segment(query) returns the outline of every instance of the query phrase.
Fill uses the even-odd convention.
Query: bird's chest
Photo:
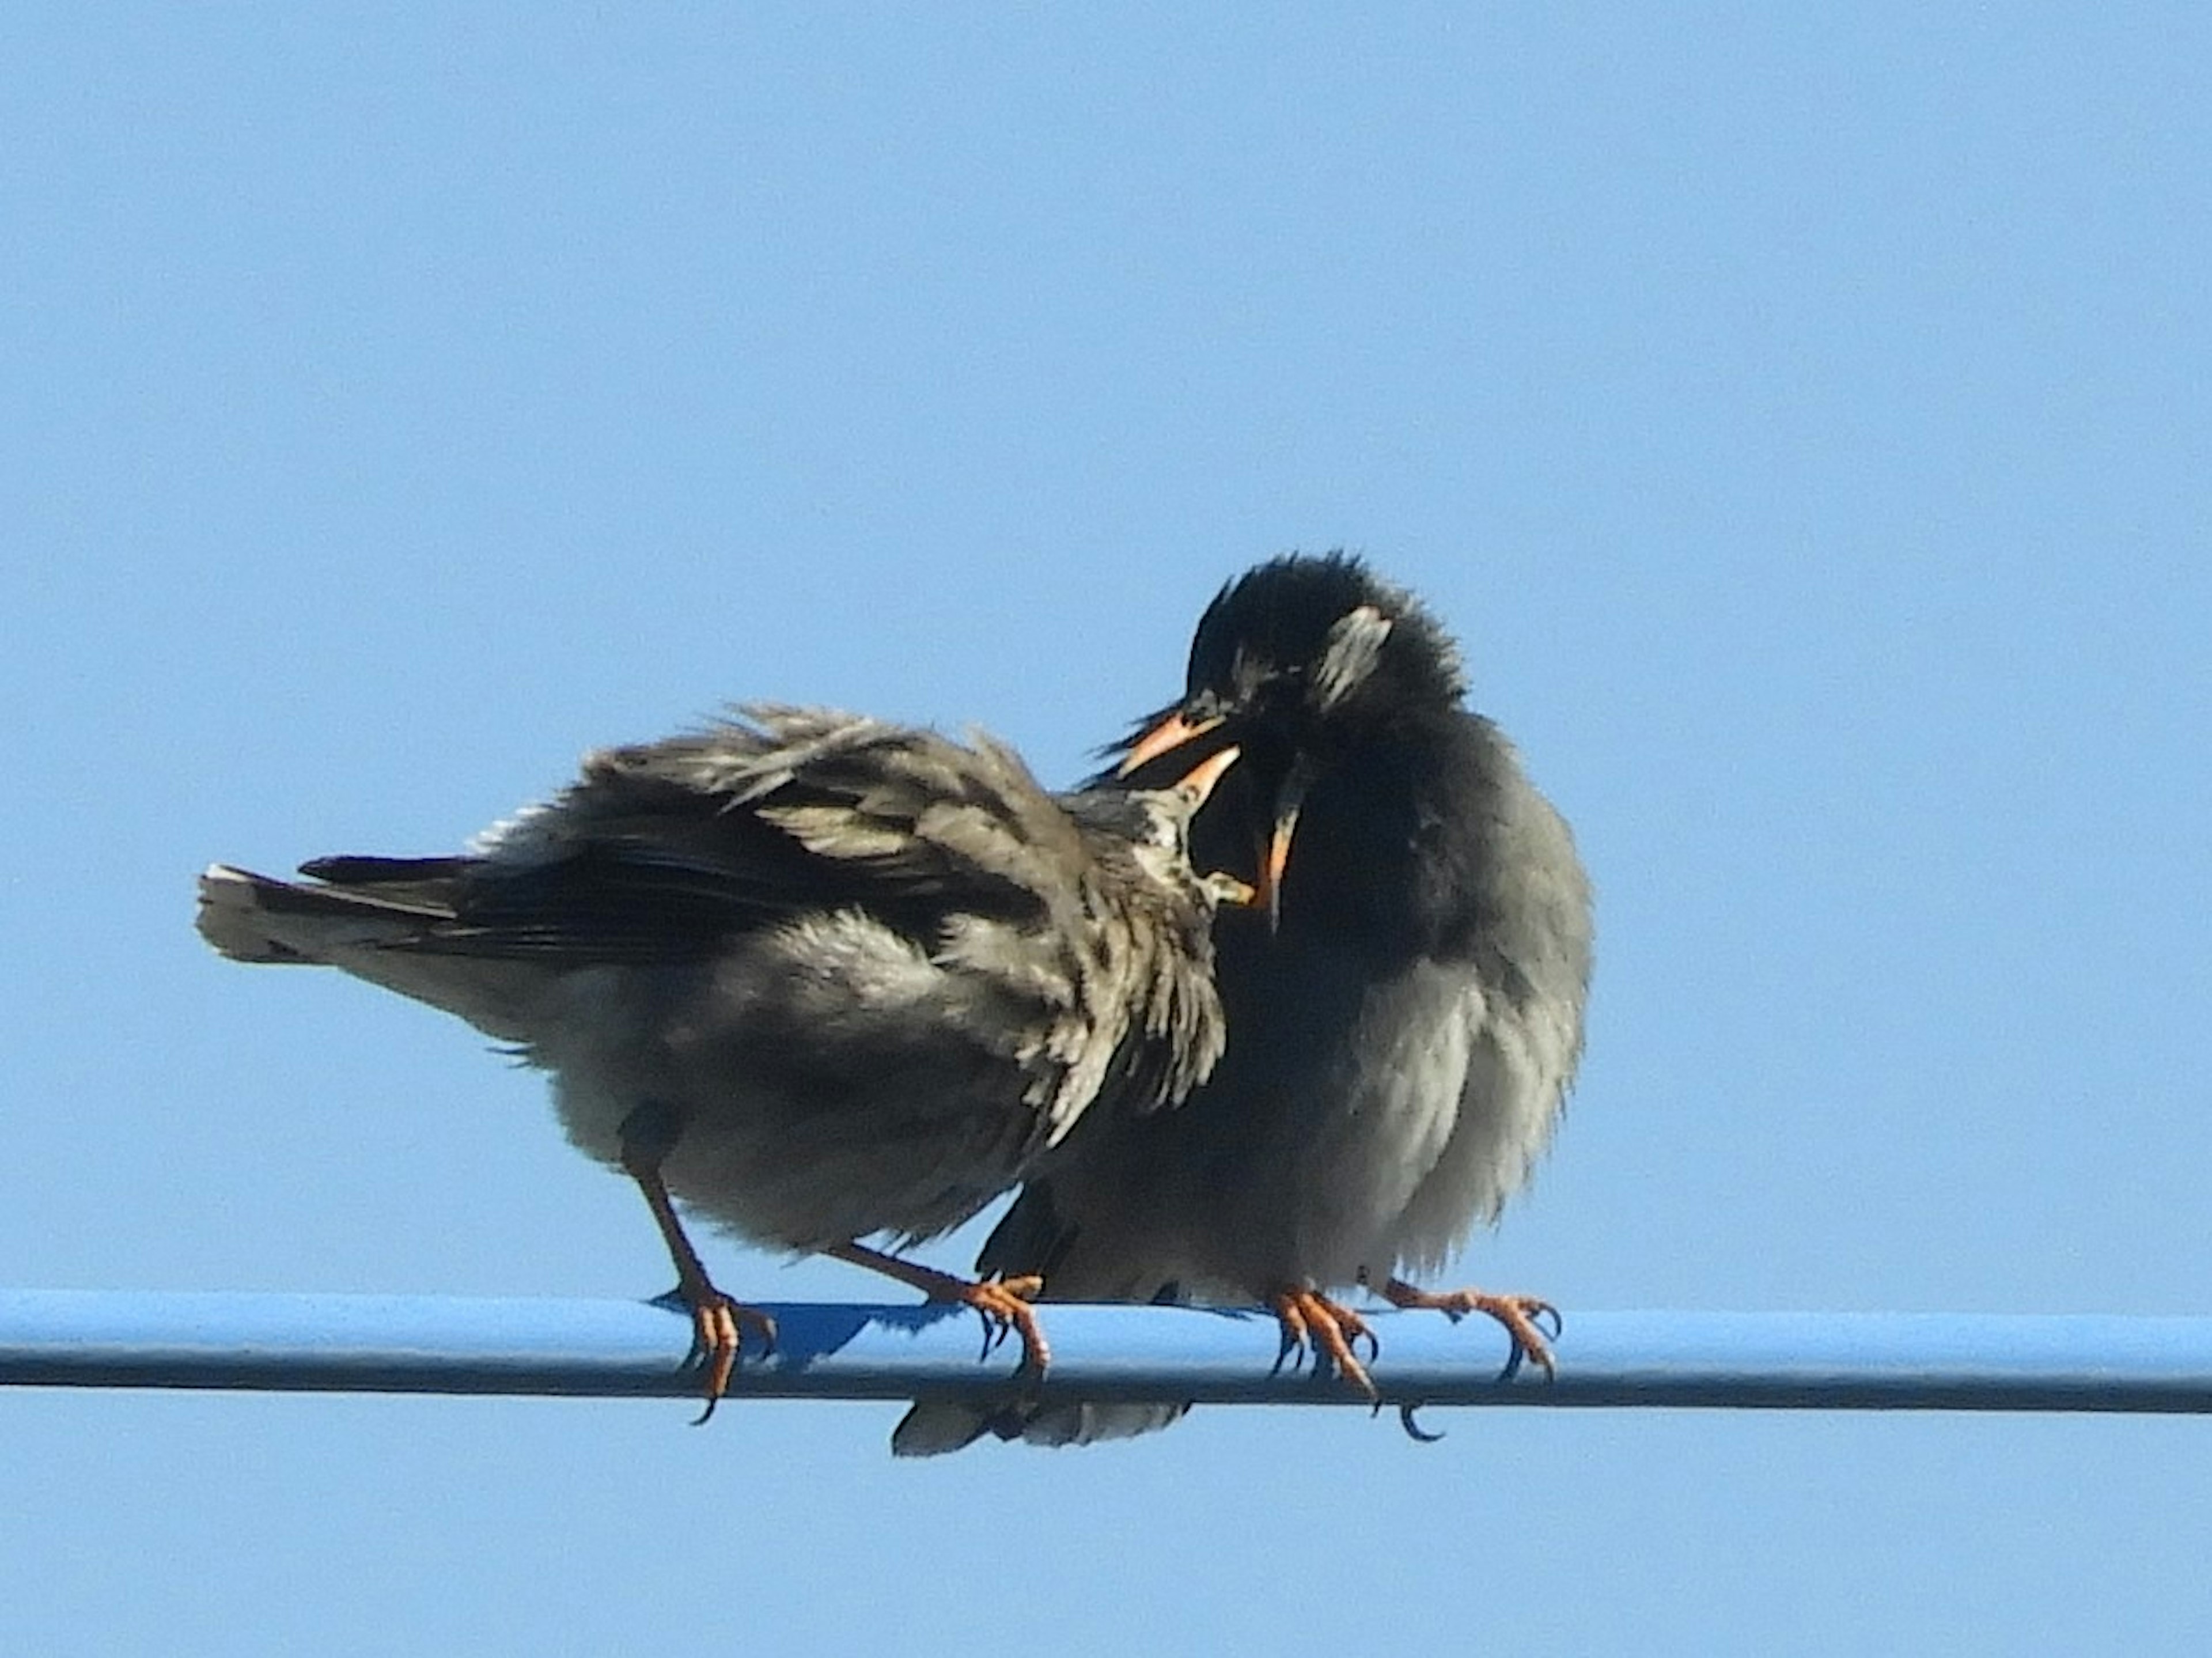
[[[1479,1005],[1461,976],[1423,963],[1379,975],[1363,957],[1330,950],[1277,950],[1265,974],[1224,973],[1230,1000],[1230,1048],[1211,1085],[1193,1104],[1210,1113],[1214,1196],[1242,1226],[1305,1273],[1327,1273],[1346,1260],[1358,1265],[1397,1219],[1421,1181],[1437,1164],[1455,1122],[1478,1024]]]

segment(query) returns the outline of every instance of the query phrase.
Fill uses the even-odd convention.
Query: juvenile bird
[[[977,1309],[997,1333],[1018,1330],[1032,1371],[1049,1357],[1021,1280],[961,1281],[860,1243],[878,1233],[902,1246],[959,1225],[1066,1143],[1089,1114],[1140,1115],[1180,1101],[1212,1070],[1224,1041],[1208,928],[1216,900],[1238,885],[1194,873],[1185,845],[1191,814],[1237,756],[1211,753],[1164,789],[1048,794],[1011,750],[834,712],[760,705],[697,733],[589,756],[578,781],[448,858],[322,858],[293,884],[218,865],[201,877],[198,926],[210,945],[240,962],[326,964],[453,1013],[552,1074],[555,1104],[573,1143],[636,1181],[659,1225],[693,1317],[709,1414],[748,1336],[772,1346],[771,1321],[714,1287],[678,1220],[678,1205],[757,1244],[836,1255]]]
[[[1031,1179],[981,1253],[985,1271],[1043,1277],[1048,1298],[1267,1303],[1282,1323],[1286,1353],[1316,1346],[1352,1384],[1372,1391],[1356,1348],[1375,1339],[1337,1292],[1364,1284],[1396,1305],[1490,1315],[1510,1333],[1514,1359],[1553,1365],[1539,1322],[1553,1310],[1534,1297],[1418,1287],[1525,1182],[1553,1130],[1579,1060],[1594,940],[1589,886],[1565,823],[1528,780],[1498,726],[1468,708],[1458,650],[1423,605],[1349,556],[1286,556],[1257,566],[1222,589],[1197,625],[1184,696],[1135,727],[1109,781],[1149,782],[1218,744],[1236,744],[1243,759],[1199,815],[1191,836],[1196,861],[1249,877],[1259,901],[1216,920],[1217,975],[1229,1023],[1225,1057],[1183,1107],[1085,1137]],[[1181,1413],[1172,1407],[1061,1405],[990,1412],[935,1402],[911,1412],[893,1441],[904,1455],[953,1449],[988,1429],[1038,1442],[1073,1442],[1145,1430]]]

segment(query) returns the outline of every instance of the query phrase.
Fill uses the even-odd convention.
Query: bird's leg
[[[1370,1377],[1353,1350],[1362,1340],[1368,1345],[1370,1362],[1379,1353],[1379,1343],[1372,1330],[1355,1311],[1307,1287],[1286,1287],[1273,1293],[1268,1299],[1281,1327],[1282,1345],[1278,1362],[1315,1348],[1327,1354],[1340,1376],[1373,1400],[1379,1396]]]
[[[853,1242],[823,1249],[825,1254],[883,1274],[917,1290],[933,1301],[963,1303],[977,1310],[986,1322],[985,1354],[1012,1332],[1019,1336],[1023,1349],[1023,1369],[1035,1376],[1042,1374],[1050,1363],[1050,1351],[1030,1301],[1042,1290],[1042,1278],[1031,1275],[975,1281],[961,1278]]]
[[[1547,1318],[1551,1322],[1550,1339],[1556,1339],[1564,1326],[1556,1306],[1533,1296],[1494,1293],[1471,1288],[1442,1292],[1425,1291],[1392,1275],[1381,1288],[1382,1296],[1401,1309],[1440,1309],[1455,1321],[1469,1313],[1485,1313],[1504,1327],[1513,1344],[1501,1378],[1513,1375],[1525,1360],[1534,1362],[1550,1379],[1557,1374],[1553,1356],[1541,1325]]]
[[[662,1102],[649,1101],[631,1111],[618,1128],[622,1168],[636,1181],[660,1231],[678,1274],[677,1295],[690,1310],[694,1327],[693,1354],[705,1368],[705,1406],[696,1423],[704,1424],[724,1395],[741,1349],[744,1331],[750,1327],[760,1336],[763,1355],[775,1350],[775,1325],[767,1314],[732,1300],[714,1285],[681,1224],[660,1173],[661,1165],[675,1144],[682,1127],[677,1113]]]

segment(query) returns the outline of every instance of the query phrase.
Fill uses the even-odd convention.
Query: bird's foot
[[[1270,1304],[1280,1324],[1282,1342],[1277,1364],[1310,1351],[1326,1355],[1341,1377],[1372,1400],[1380,1398],[1371,1379],[1354,1350],[1360,1342],[1366,1343],[1370,1363],[1379,1354],[1379,1340],[1358,1313],[1310,1289],[1285,1289],[1270,1297]]]
[[[1475,1289],[1440,1291],[1425,1291],[1393,1276],[1382,1287],[1382,1295],[1399,1309],[1438,1309],[1455,1321],[1470,1313],[1482,1313],[1503,1325],[1513,1345],[1500,1379],[1514,1376],[1524,1361],[1534,1363],[1550,1380],[1557,1372],[1549,1341],[1557,1339],[1564,1325],[1556,1306],[1533,1296],[1494,1293]],[[1548,1337],[1541,1326],[1549,1320]]]
[[[734,1301],[714,1286],[682,1224],[661,1173],[661,1166],[682,1132],[682,1115],[663,1102],[648,1100],[637,1106],[620,1126],[621,1164],[639,1186],[676,1268],[678,1282],[671,1297],[690,1312],[695,1334],[685,1367],[696,1364],[704,1369],[704,1407],[693,1425],[704,1424],[725,1394],[748,1327],[758,1333],[763,1356],[775,1351],[775,1321],[763,1311]]]
[[[1043,1279],[1037,1275],[998,1276],[980,1281],[962,1278],[862,1245],[852,1242],[823,1250],[827,1254],[884,1274],[919,1291],[933,1301],[967,1305],[977,1311],[984,1324],[983,1357],[987,1357],[1012,1333],[1019,1337],[1023,1351],[1022,1371],[1034,1379],[1049,1366],[1051,1352],[1031,1303],[1043,1290]]]
[[[729,1381],[743,1350],[748,1330],[757,1336],[761,1357],[774,1353],[777,1331],[774,1319],[761,1309],[734,1301],[702,1275],[693,1283],[680,1283],[670,1297],[687,1308],[693,1323],[693,1342],[685,1363],[703,1370],[704,1407],[693,1425],[706,1423],[726,1394]]]
[[[1043,1278],[1035,1274],[1011,1278],[1000,1277],[964,1284],[951,1297],[974,1308],[983,1317],[987,1330],[984,1350],[987,1354],[1003,1342],[1010,1332],[1019,1336],[1023,1352],[1022,1370],[1033,1376],[1042,1374],[1050,1363],[1050,1351],[1031,1303],[1042,1291]]]

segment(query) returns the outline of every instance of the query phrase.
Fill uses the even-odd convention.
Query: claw
[[[686,1368],[696,1365],[705,1370],[705,1406],[691,1425],[701,1425],[709,1420],[724,1395],[743,1348],[744,1331],[750,1329],[759,1337],[761,1357],[774,1353],[777,1329],[772,1317],[757,1309],[737,1303],[702,1278],[696,1287],[680,1285],[669,1297],[688,1309],[693,1322],[693,1341],[685,1360]]]
[[[1355,1350],[1359,1343],[1367,1343],[1370,1362],[1379,1352],[1379,1342],[1373,1331],[1356,1312],[1309,1289],[1284,1289],[1269,1298],[1283,1333],[1276,1368],[1279,1370],[1285,1358],[1313,1351],[1318,1370],[1320,1356],[1325,1353],[1340,1376],[1373,1401],[1380,1396]]]
[[[678,1272],[678,1285],[671,1296],[688,1310],[693,1324],[693,1342],[684,1364],[705,1369],[704,1407],[692,1425],[708,1422],[723,1397],[740,1354],[744,1330],[749,1327],[759,1333],[763,1357],[775,1351],[776,1326],[766,1313],[732,1300],[714,1286],[683,1228],[660,1173],[660,1165],[681,1130],[681,1120],[662,1104],[647,1101],[632,1112],[621,1125],[621,1160],[644,1196]]]
[[[1294,1370],[1301,1367],[1310,1345],[1308,1322],[1300,1306],[1295,1298],[1286,1295],[1275,1299],[1274,1307],[1279,1321],[1280,1337],[1279,1351],[1271,1372],[1280,1372],[1287,1361]]]
[[[1564,1319],[1554,1304],[1536,1297],[1489,1292],[1474,1289],[1440,1292],[1427,1291],[1393,1276],[1383,1286],[1382,1293],[1396,1308],[1440,1310],[1455,1322],[1468,1313],[1480,1312],[1496,1320],[1505,1329],[1512,1345],[1498,1380],[1508,1380],[1517,1373],[1524,1361],[1532,1361],[1543,1370],[1547,1380],[1556,1378],[1556,1365],[1543,1326],[1548,1319],[1550,1339],[1557,1340],[1564,1331]]]
[[[1408,1402],[1399,1406],[1400,1424],[1408,1437],[1419,1443],[1427,1444],[1437,1442],[1448,1436],[1444,1430],[1428,1431],[1420,1427],[1417,1420],[1417,1412],[1423,1407],[1419,1402]]]
[[[1042,1286],[1039,1279],[1026,1278],[1012,1279],[992,1279],[965,1285],[947,1298],[958,1299],[976,1310],[986,1326],[983,1352],[986,1357],[1002,1345],[1011,1333],[1019,1336],[1023,1351],[1022,1370],[1041,1375],[1051,1361],[1049,1349],[1029,1300]]]
[[[988,1358],[1011,1333],[1019,1336],[1023,1351],[1022,1371],[1040,1376],[1050,1364],[1050,1350],[1030,1303],[1043,1289],[1042,1277],[1032,1274],[975,1281],[960,1278],[856,1243],[848,1243],[825,1249],[823,1253],[884,1274],[921,1291],[932,1300],[963,1303],[975,1309],[983,1320],[984,1331],[981,1357]]]

